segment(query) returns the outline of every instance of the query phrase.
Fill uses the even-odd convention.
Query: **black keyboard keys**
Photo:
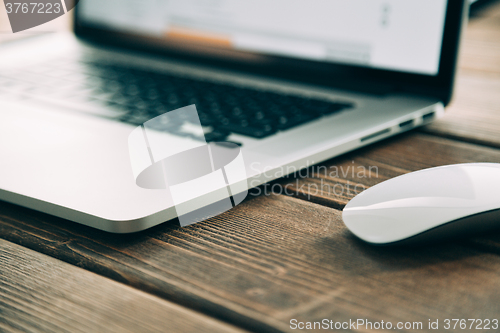
[[[201,124],[206,129],[211,129],[205,136],[207,141],[224,141],[233,133],[261,140],[280,131],[285,131],[320,118],[353,107],[351,103],[329,101],[243,87],[174,75],[116,65],[74,61],[74,63],[65,63],[64,72],[55,79],[72,78],[71,82],[79,78],[81,86],[90,91],[87,95],[95,99],[95,103],[121,111],[118,120],[137,125],[166,112],[192,104],[196,104]]]

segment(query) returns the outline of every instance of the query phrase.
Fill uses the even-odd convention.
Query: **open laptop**
[[[441,115],[452,94],[461,28],[466,17],[466,1],[426,0],[401,1],[395,0],[306,1],[302,0],[249,1],[205,0],[138,1],[134,0],[84,0],[76,8],[73,34],[51,34],[9,43],[0,47],[0,199],[111,232],[124,233],[140,231],[177,217],[173,203],[161,189],[145,189],[137,186],[130,165],[128,137],[137,126],[168,111],[195,104],[207,142],[228,141],[240,145],[244,158],[247,186],[252,188],[297,170],[427,123]],[[164,133],[166,141],[178,134]]]

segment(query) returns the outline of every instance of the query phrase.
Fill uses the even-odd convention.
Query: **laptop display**
[[[172,45],[197,45],[269,55],[275,55],[321,62],[336,63],[426,75],[438,74],[447,6],[447,0],[427,0],[411,1],[389,0],[319,0],[307,1],[301,0],[253,1],[207,0],[172,0],[168,1],[150,0],[146,1],[128,0],[85,0],[79,4],[79,20],[86,25],[155,39],[157,42]]]

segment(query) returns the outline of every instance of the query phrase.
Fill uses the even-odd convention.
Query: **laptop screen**
[[[439,66],[447,4],[445,0],[251,0],[87,0],[79,3],[79,19],[88,24],[126,33],[148,37],[159,38],[166,43],[183,43],[238,50],[261,54],[285,56],[293,58],[352,65],[427,75],[437,75]]]

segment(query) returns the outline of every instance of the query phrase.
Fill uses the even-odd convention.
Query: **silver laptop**
[[[441,115],[452,94],[460,34],[466,15],[465,1],[427,0],[400,1],[394,0],[307,1],[303,0],[239,1],[172,0],[164,1],[85,0],[76,5],[73,34],[50,34],[9,43],[0,47],[0,199],[110,232],[126,233],[139,231],[178,217],[173,201],[165,195],[165,190],[139,187],[130,162],[129,135],[148,120],[194,103],[207,145],[230,141],[232,146],[219,149],[242,149],[246,175],[244,180],[251,193],[253,188],[289,173],[430,122]],[[173,142],[186,131],[161,132],[163,142]],[[204,199],[192,198],[192,210],[211,202],[209,190]],[[179,125],[189,133],[189,126]],[[189,212],[191,200],[184,207]]]

